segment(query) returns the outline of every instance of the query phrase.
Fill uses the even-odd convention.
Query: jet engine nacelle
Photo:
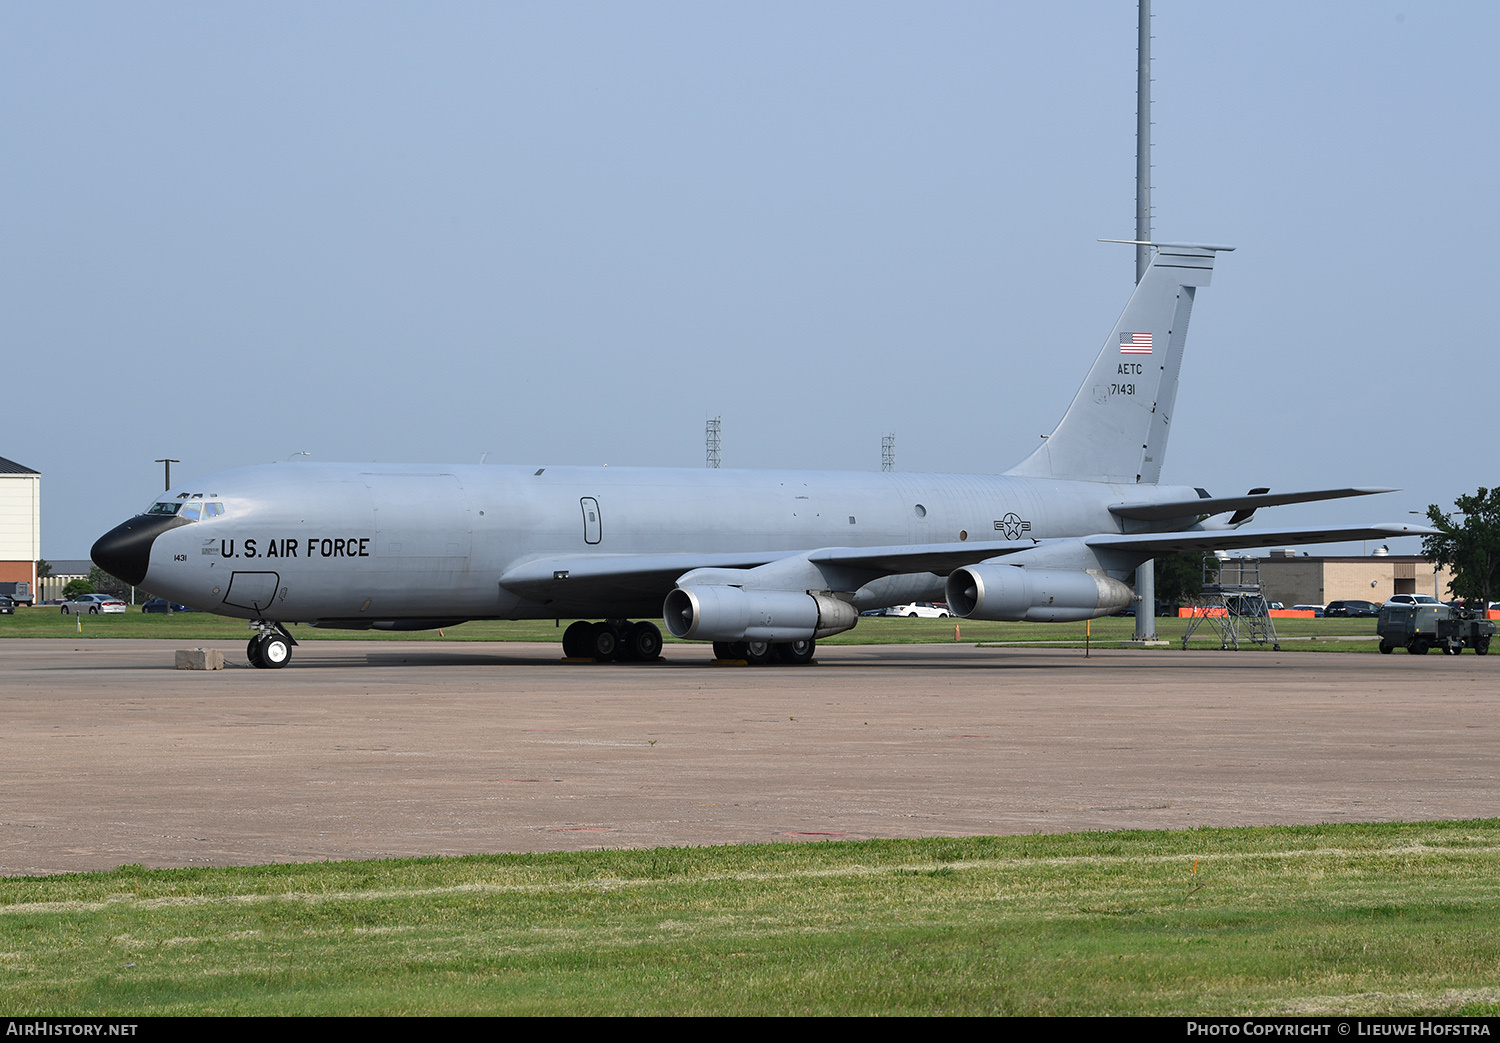
[[[957,569],[947,579],[946,594],[949,607],[960,617],[986,620],[1063,622],[1083,620],[1112,614],[1130,605],[1135,599],[1134,591],[1126,584],[1106,575],[1078,570],[1032,570],[1009,565],[978,564]]]
[[[781,590],[747,590],[739,587],[714,585],[695,587],[678,587],[668,594],[663,607],[664,621],[671,634],[682,639],[710,641],[763,641],[784,642],[821,638],[853,628],[858,621],[858,612],[853,606],[830,595]]]

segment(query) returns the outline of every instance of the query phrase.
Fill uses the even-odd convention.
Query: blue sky
[[[315,459],[702,466],[704,418],[723,416],[724,466],[879,469],[881,435],[894,431],[900,471],[1000,471],[1022,458],[1061,415],[1131,290],[1131,248],[1094,242],[1133,235],[1135,8],[1131,3],[548,4],[7,4],[0,10],[3,314],[10,414],[0,453],[43,472],[43,555],[82,558],[95,537],[152,500],[168,455],[179,478],[308,453]],[[1263,525],[1389,520],[1500,481],[1492,465],[1497,206],[1497,5],[1369,2],[1235,5],[1156,2],[1154,203],[1158,239],[1234,243],[1196,305],[1164,481],[1230,492],[1358,484],[1402,486],[1395,496],[1266,512]]]

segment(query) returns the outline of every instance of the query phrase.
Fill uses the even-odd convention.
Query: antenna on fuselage
[[[180,460],[172,459],[159,459],[153,462],[159,462],[165,464],[165,489],[169,491],[171,486],[170,477],[170,467],[172,463],[180,463]]]

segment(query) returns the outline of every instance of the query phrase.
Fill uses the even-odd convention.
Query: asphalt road
[[[556,644],[322,642],[301,646],[285,671],[251,670],[241,643],[222,645],[230,666],[221,672],[175,671],[173,642],[0,640],[0,875],[96,870],[128,863],[170,866],[819,839],[1480,817],[1500,814],[1500,742],[1493,709],[1500,696],[1500,656],[1105,650],[987,648],[953,645],[826,647],[811,667],[713,667],[706,647],[667,646],[667,662],[645,665],[562,664]]]

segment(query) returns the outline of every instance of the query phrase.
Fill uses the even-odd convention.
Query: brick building
[[[1367,556],[1312,557],[1288,551],[1272,551],[1260,559],[1260,575],[1268,600],[1279,601],[1289,607],[1294,604],[1325,604],[1337,600],[1360,600],[1382,603],[1396,593],[1416,593],[1434,595],[1445,601],[1452,597],[1448,587],[1453,575],[1447,567],[1435,569],[1433,562],[1419,555],[1398,555],[1378,552]]]

